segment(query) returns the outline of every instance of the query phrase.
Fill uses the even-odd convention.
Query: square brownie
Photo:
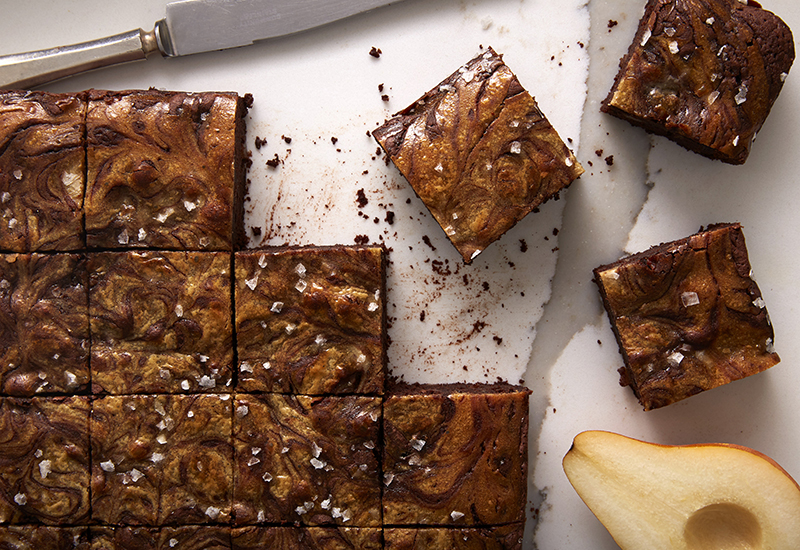
[[[0,250],[18,252],[45,251],[69,251],[83,248],[85,241],[82,209],[84,200],[85,172],[84,138],[86,103],[82,96],[34,91],[2,91],[0,95],[0,213]]]
[[[752,278],[745,240],[740,224],[715,224],[687,238],[657,246],[594,269],[594,280],[598,286],[625,364],[620,370],[622,386],[630,386],[645,409],[649,410],[664,406],[698,393],[765,370],[779,362],[779,357],[774,351],[774,334],[760,290]]]
[[[232,412],[230,395],[195,395],[109,396],[97,399],[93,403],[90,425],[92,445],[92,518],[95,522],[111,525],[138,525],[153,526],[195,524],[224,524],[230,520],[232,467],[231,426]]]
[[[9,526],[0,526],[0,549],[5,550],[90,550],[88,527],[59,527],[24,525],[11,525]]]
[[[340,396],[318,397],[277,394],[249,395],[237,395],[234,413],[234,441],[235,455],[234,508],[235,522],[240,525],[257,523],[354,526],[368,527],[381,526],[379,464],[381,402],[379,398],[360,396]]]
[[[335,246],[328,247],[288,248],[243,251],[235,253],[235,303],[239,380],[237,389],[244,392],[259,391],[291,393],[310,395],[335,394],[382,394],[386,367],[386,267],[385,250],[381,247]]]
[[[710,0],[703,2],[683,2],[676,0],[649,0],[633,42],[620,63],[620,69],[609,95],[602,103],[601,110],[641,127],[649,132],[665,136],[682,146],[699,154],[731,164],[741,164],[746,161],[755,137],[768,115],[781,90],[795,56],[794,44],[791,30],[781,19],[754,2],[730,0]]]
[[[154,528],[155,527],[91,527],[91,550],[231,550],[231,527],[191,525],[186,526]]]
[[[90,279],[89,304],[92,340],[90,361],[93,391],[116,394],[135,393],[172,393],[228,391],[233,368],[231,295],[230,288],[230,254],[220,252],[133,251],[90,254],[88,264]]]
[[[528,389],[504,384],[458,384],[424,385],[398,383],[389,388],[384,406],[383,491],[383,519],[385,525],[488,526],[525,521],[527,485]]]
[[[525,216],[558,193],[584,172],[582,168],[541,111],[533,97],[522,87],[517,78],[496,52],[490,48],[463,66],[433,89],[371,133],[430,211],[465,261],[469,263],[490,244],[498,239]]]
[[[85,204],[87,243],[92,248],[123,248],[140,247],[188,250],[229,250],[244,243],[243,218],[243,200],[245,189],[244,121],[248,101],[234,93],[197,93],[167,92],[152,89],[137,91],[89,91],[87,119],[87,188]]]
[[[0,254],[0,394],[15,396],[30,396],[34,394],[75,394],[85,390],[89,383],[89,358],[88,280],[84,257],[72,254]]]
[[[366,528],[340,527],[336,528],[322,527],[249,527],[233,528],[232,533],[232,550],[259,550],[267,548],[285,550],[345,550],[349,549],[370,550],[379,550],[383,548],[380,528]]]
[[[438,549],[461,550],[522,550],[524,523],[519,522],[495,527],[455,528],[437,528],[433,527],[413,528],[386,528],[384,532],[385,550],[419,550]]]
[[[90,406],[87,397],[36,397],[31,399],[13,398],[0,398],[0,517],[0,524],[80,525],[88,520],[90,507],[89,486],[89,447],[88,424]]]

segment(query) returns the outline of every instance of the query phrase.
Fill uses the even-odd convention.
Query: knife
[[[84,72],[112,65],[145,59],[149,56],[158,53],[165,57],[174,57],[244,46],[257,41],[291,34],[319,26],[392,3],[398,0],[177,0],[166,5],[166,17],[156,22],[154,28],[149,32],[139,29],[97,40],[73,45],[0,57],[0,88],[28,88]]]

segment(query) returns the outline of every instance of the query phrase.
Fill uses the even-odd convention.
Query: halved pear
[[[800,550],[800,487],[789,474],[770,458],[749,448],[726,444],[707,444],[683,446],[666,446],[644,442],[609,432],[590,431],[579,434],[563,460],[563,469],[578,494],[623,550]]]

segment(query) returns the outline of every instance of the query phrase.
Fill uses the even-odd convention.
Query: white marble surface
[[[532,390],[530,509],[525,548],[548,550],[617,548],[570,487],[559,464],[574,436],[581,430],[602,428],[663,443],[726,441],[752,446],[772,456],[800,479],[800,435],[793,399],[800,387],[795,372],[800,346],[792,335],[800,326],[795,310],[800,302],[794,279],[800,258],[794,247],[794,210],[800,196],[793,174],[800,86],[792,74],[745,167],[729,167],[704,159],[597,112],[640,15],[645,0],[405,0],[395,5],[303,34],[240,49],[175,59],[155,59],[75,77],[43,88],[54,91],[155,87],[188,90],[230,90],[253,93],[256,103],[248,118],[249,146],[254,153],[247,223],[262,229],[263,244],[351,244],[359,234],[392,248],[389,288],[392,370],[412,381],[523,379]],[[482,45],[496,48],[536,99],[563,138],[570,138],[587,173],[558,200],[531,214],[469,266],[464,266],[442,232],[395,168],[374,157],[377,144],[365,133],[414,100],[476,54]],[[754,269],[776,329],[776,348],[784,361],[771,371],[655,412],[643,413],[630,392],[616,384],[620,357],[591,280],[591,268],[659,242],[688,235],[704,224],[736,220],[744,224]],[[148,29],[164,15],[164,0],[27,0],[5,10],[0,26],[0,52],[9,53],[77,42],[141,27]],[[765,0],[761,3],[800,30],[800,5],[794,0]],[[360,216],[355,194],[362,189],[368,201]],[[277,154],[282,164],[275,170],[264,164]],[[267,138],[268,145],[256,151],[254,137]],[[367,54],[374,45],[384,52],[378,60]],[[387,223],[387,210],[395,214],[394,224]],[[390,101],[382,102],[379,83]],[[613,167],[602,159],[613,154]]]

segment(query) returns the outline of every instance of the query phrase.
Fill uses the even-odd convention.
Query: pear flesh
[[[774,461],[753,449],[727,444],[711,444],[680,446],[664,446],[636,440],[608,432],[590,431],[579,434],[562,462],[565,473],[578,494],[623,550],[800,550],[800,486]]]

